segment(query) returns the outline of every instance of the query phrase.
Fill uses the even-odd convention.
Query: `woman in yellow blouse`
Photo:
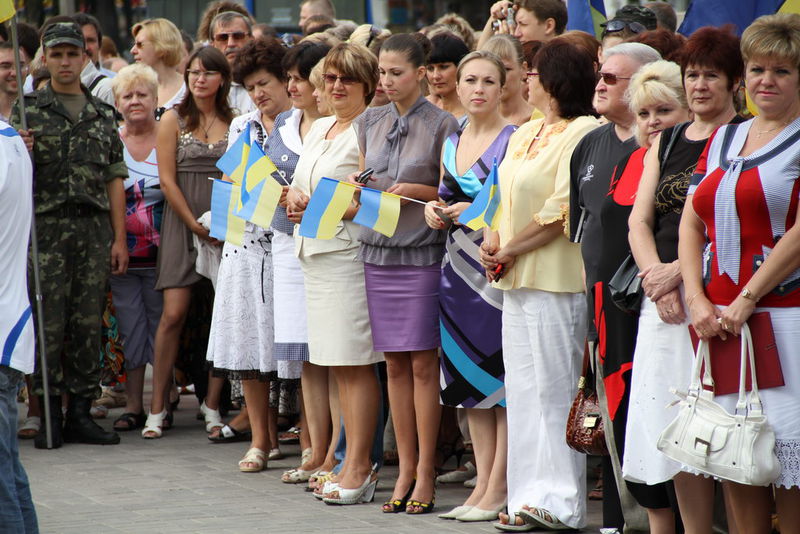
[[[595,76],[591,56],[571,44],[559,42],[545,45],[536,56],[528,76],[529,102],[545,114],[544,118],[528,122],[512,135],[499,174],[502,207],[499,233],[488,232],[481,249],[481,259],[496,287],[505,290],[502,323],[502,334],[508,421],[508,516],[501,515],[500,530],[527,530],[581,528],[586,524],[585,456],[566,447],[564,427],[576,389],[585,334],[585,299],[583,293],[582,264],[579,246],[570,242],[565,232],[569,203],[569,160],[576,144],[588,132],[598,126],[591,104]]]

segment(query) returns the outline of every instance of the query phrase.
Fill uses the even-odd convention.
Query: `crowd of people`
[[[100,64],[102,29],[91,15],[53,17],[41,27],[36,45],[19,50],[25,80],[17,79],[12,46],[0,42],[0,116],[0,184],[0,216],[0,267],[12,276],[0,281],[0,385],[5,455],[2,460],[0,521],[35,533],[36,519],[16,445],[16,394],[25,374],[30,374],[29,420],[50,405],[50,427],[32,423],[36,448],[58,448],[64,443],[117,444],[120,432],[140,431],[144,439],[161,439],[173,423],[176,360],[184,353],[200,353],[192,374],[209,440],[248,443],[237,469],[256,473],[280,456],[276,419],[280,393],[299,398],[302,461],[280,477],[286,484],[303,484],[325,504],[371,503],[387,448],[395,450],[400,471],[382,513],[428,514],[436,507],[436,483],[477,476],[465,503],[438,516],[444,520],[491,521],[501,531],[581,529],[587,522],[587,456],[567,446],[565,429],[586,354],[594,370],[609,454],[600,460],[604,527],[701,534],[725,524],[730,532],[770,533],[775,512],[782,532],[800,532],[800,369],[792,356],[800,329],[800,228],[795,228],[800,192],[800,14],[775,14],[756,19],[738,38],[732,28],[704,27],[686,38],[675,33],[675,14],[665,2],[623,7],[605,24],[601,38],[566,29],[567,9],[562,0],[499,0],[479,33],[453,13],[412,34],[338,21],[329,0],[304,0],[299,14],[303,36],[277,37],[239,4],[222,0],[209,4],[193,41],[167,19],[147,19],[131,28],[133,65],[117,57]],[[656,448],[660,434],[677,413],[670,388],[687,389],[695,351],[689,328],[702,340],[736,338],[754,311],[770,313],[784,384],[760,392],[781,470],[769,487],[717,481],[667,457]],[[269,227],[247,222],[240,246],[209,235],[213,177],[236,182],[216,166],[219,159],[241,139],[267,154],[283,194]],[[396,230],[390,237],[353,220],[360,207],[357,193],[330,239],[302,236],[297,230],[324,176],[361,188],[366,169],[369,187],[404,197]],[[103,320],[110,299],[123,343],[126,405],[109,431],[92,419],[92,402],[101,394]],[[38,241],[47,378],[33,361],[35,296],[24,295],[31,186]],[[497,178],[500,202],[497,224],[477,229],[460,220],[488,180]],[[623,311],[615,302],[612,280],[625,262],[636,262],[643,295],[640,307]],[[473,449],[469,475],[440,475],[445,459],[457,450],[442,435],[449,424]],[[151,406],[143,405],[146,364],[153,365]],[[231,398],[243,404],[238,416],[222,422]],[[733,413],[738,395],[725,393],[716,400]],[[715,493],[722,489],[725,513],[715,514]]]

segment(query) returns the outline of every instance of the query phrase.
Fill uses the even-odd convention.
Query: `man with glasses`
[[[223,53],[232,67],[236,55],[245,45],[253,40],[251,20],[240,13],[232,11],[219,13],[212,21],[209,34],[212,45]],[[244,114],[254,110],[255,106],[244,87],[236,83],[232,83],[229,92],[228,101],[236,116]]]
[[[611,48],[621,43],[634,36],[646,31],[655,30],[658,25],[658,20],[654,11],[648,8],[635,5],[625,5],[619,9],[611,20],[601,24],[604,28],[601,38],[603,50]]]
[[[12,106],[18,95],[18,83],[13,45],[9,42],[2,42],[0,45],[0,120],[7,122],[10,120]],[[20,59],[22,63],[21,68],[23,78],[27,73],[27,64],[24,58],[25,53],[21,50]]]
[[[640,43],[624,43],[604,51],[594,100],[595,110],[609,122],[592,131],[582,138],[574,150],[570,163],[571,182],[570,199],[570,237],[575,242],[580,243],[584,264],[588,306],[589,342],[593,344],[598,340],[593,320],[594,306],[593,289],[599,278],[599,269],[602,253],[602,233],[600,223],[600,211],[609,190],[611,176],[618,162],[638,147],[633,135],[634,117],[624,97],[631,78],[642,65],[662,59],[655,49]],[[617,462],[613,464],[609,457],[603,457],[603,526],[622,530],[625,523],[615,482],[619,481],[622,493],[626,491]],[[598,392],[604,420],[610,422],[605,395],[601,373],[598,373]],[[613,440],[612,426],[606,423],[606,439]],[[616,450],[611,442],[609,450]]]
[[[55,449],[65,442],[104,444],[119,444],[119,436],[100,427],[90,417],[91,402],[100,395],[100,375],[101,321],[109,272],[122,275],[127,269],[128,259],[125,224],[125,194],[122,181],[128,175],[113,109],[93,96],[81,82],[80,76],[86,56],[83,34],[75,22],[62,22],[48,25],[42,38],[44,64],[50,74],[50,83],[42,89],[24,98],[29,130],[20,132],[28,145],[36,171],[34,196],[39,248],[39,264],[43,301],[49,391],[43,391],[41,370],[34,376],[35,394],[50,396],[52,445]],[[34,440],[36,448],[48,448],[43,428]],[[62,428],[62,396],[66,392],[69,396],[65,423]],[[13,126],[21,128],[18,102],[12,112]]]

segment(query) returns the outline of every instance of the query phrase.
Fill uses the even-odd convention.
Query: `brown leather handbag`
[[[569,447],[579,452],[590,455],[605,456],[609,454],[605,438],[604,423],[598,400],[597,394],[594,388],[594,377],[589,364],[589,348],[587,343],[585,347],[581,376],[578,383],[578,392],[572,404],[566,424],[566,442]]]

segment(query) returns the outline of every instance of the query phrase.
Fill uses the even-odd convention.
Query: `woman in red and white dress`
[[[739,334],[742,325],[754,311],[770,312],[786,386],[762,390],[761,395],[765,413],[776,435],[775,449],[782,471],[772,485],[783,532],[799,532],[800,524],[800,359],[796,357],[800,328],[800,227],[797,223],[800,177],[800,14],[781,14],[759,17],[743,34],[741,48],[746,63],[745,76],[746,88],[761,112],[756,118],[740,124],[722,126],[711,139],[700,159],[690,186],[680,228],[679,256],[692,323],[701,338]],[[772,488],[726,483],[739,532],[770,533]],[[737,394],[717,396],[718,402],[733,414]]]

